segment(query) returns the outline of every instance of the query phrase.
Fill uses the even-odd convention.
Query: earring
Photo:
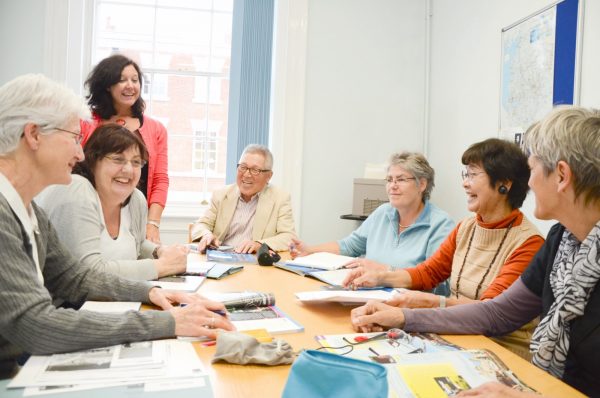
[[[505,185],[501,185],[498,189],[498,192],[503,195],[508,193],[508,189]]]

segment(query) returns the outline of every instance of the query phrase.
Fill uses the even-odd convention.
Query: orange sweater
[[[460,224],[459,223],[431,257],[415,267],[406,269],[412,280],[412,290],[430,290],[439,283],[449,278],[453,266],[460,268],[461,264],[453,264],[453,259],[456,247],[456,239]],[[528,239],[520,246],[512,252],[489,287],[481,295],[480,300],[493,298],[510,286],[521,274],[527,267],[535,254],[544,243],[544,239],[537,234]],[[515,220],[513,226],[519,226],[523,220],[523,213],[516,209],[503,220],[493,223],[484,223],[478,215],[477,222],[480,227],[488,229],[494,229],[507,228],[511,221]]]

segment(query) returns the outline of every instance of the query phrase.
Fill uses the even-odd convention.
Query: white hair
[[[245,154],[259,154],[263,156],[265,160],[265,169],[272,170],[273,164],[273,156],[270,150],[266,146],[258,144],[249,144],[243,151],[240,157],[240,161]]]
[[[16,148],[22,135],[26,124],[31,123],[38,125],[42,130],[62,127],[73,119],[86,119],[90,118],[90,112],[83,99],[77,96],[73,91],[62,85],[49,79],[41,74],[28,74],[17,77],[0,87],[0,156],[13,152]]]

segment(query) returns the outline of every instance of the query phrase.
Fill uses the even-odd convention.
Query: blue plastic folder
[[[222,262],[234,262],[241,263],[239,262],[252,263],[256,263],[256,257],[251,254],[246,254],[231,252],[231,251],[207,250],[206,254],[207,258],[207,261]]]

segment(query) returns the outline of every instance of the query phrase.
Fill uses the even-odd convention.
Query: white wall
[[[42,73],[44,69],[44,49],[45,15],[46,2],[39,0],[0,0],[0,53],[2,57],[0,64],[0,85],[24,73]]]
[[[430,121],[429,147],[428,156],[436,172],[436,186],[431,199],[445,209],[457,220],[468,215],[464,192],[461,186],[460,171],[462,167],[459,157],[470,144],[498,134],[501,49],[501,29],[555,1],[551,0],[496,0],[492,1],[470,0],[433,0]],[[588,0],[585,13],[581,105],[600,107],[600,79],[598,75],[600,60],[597,49],[600,44],[600,29],[595,22],[600,19],[600,1]],[[533,220],[531,198],[527,199],[523,210],[545,233],[551,223]]]
[[[422,150],[424,104],[425,44],[425,2],[410,0],[380,0],[374,1],[352,0],[311,0],[308,7],[308,20],[304,133],[302,171],[302,192],[301,217],[297,222],[301,235],[309,242],[316,243],[342,238],[357,226],[353,221],[340,220],[339,215],[351,213],[353,177],[362,177],[364,164],[368,162],[381,163],[386,161],[391,153],[402,149]]]

